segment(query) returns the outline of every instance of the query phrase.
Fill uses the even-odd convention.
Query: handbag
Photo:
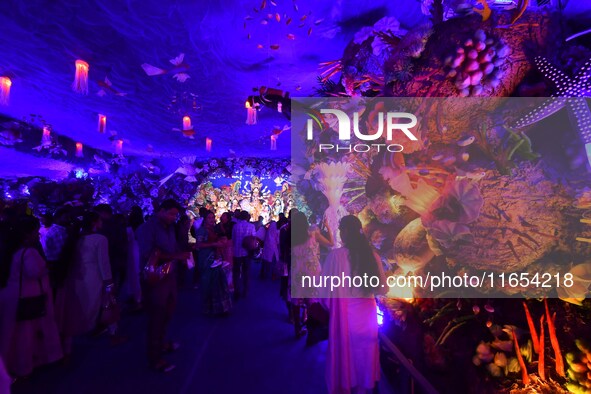
[[[146,282],[151,285],[157,284],[167,277],[172,271],[172,261],[166,262],[162,264],[159,264],[160,256],[160,251],[156,249],[151,255],[143,271]]]
[[[99,319],[98,324],[101,327],[107,327],[119,321],[120,317],[120,308],[115,296],[114,291],[114,287],[113,283],[108,285],[104,286],[103,290],[101,308],[99,315]]]
[[[22,287],[24,264],[24,255],[27,249],[25,248],[21,256],[19,287],[19,297],[17,305],[17,315],[16,317],[17,321],[28,321],[38,319],[45,316],[47,313],[47,295],[43,291],[42,283],[40,279],[38,281],[41,292],[38,296],[22,297]]]
[[[262,254],[263,242],[257,237],[253,235],[250,235],[243,238],[242,247],[248,252],[249,256],[256,259],[260,258]]]

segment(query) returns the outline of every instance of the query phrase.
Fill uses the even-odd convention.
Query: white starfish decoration
[[[556,91],[552,96],[553,98],[547,101],[537,108],[533,110],[515,123],[514,128],[523,128],[548,117],[560,110],[566,106],[569,113],[569,118],[575,122],[580,137],[585,145],[588,160],[591,165],[591,111],[587,102],[583,97],[591,97],[591,59],[585,63],[585,64],[573,78],[569,77],[553,65],[545,58],[541,57],[537,57],[534,62],[542,74],[553,82],[556,87]]]

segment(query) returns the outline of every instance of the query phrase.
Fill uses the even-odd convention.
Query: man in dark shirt
[[[148,360],[152,368],[167,373],[176,367],[163,359],[163,354],[177,349],[179,345],[173,342],[165,342],[166,329],[171,319],[176,304],[177,294],[176,265],[189,258],[189,252],[183,252],[176,235],[175,224],[179,216],[184,210],[176,201],[168,199],[162,202],[158,208],[153,218],[140,226],[137,230],[137,237],[139,246],[141,267],[145,267],[152,254],[158,251],[159,255],[159,263],[172,262],[171,271],[156,283],[144,281],[145,306],[148,317],[147,342]]]

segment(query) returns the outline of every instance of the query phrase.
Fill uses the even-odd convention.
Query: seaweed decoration
[[[482,20],[483,22],[487,21],[490,17],[492,13],[492,12],[486,0],[477,0],[477,4],[478,2],[483,7],[482,9],[475,7],[473,9],[474,11],[482,16]]]
[[[527,7],[529,6],[530,0],[519,0],[518,7],[514,12],[514,13],[511,20],[511,24],[514,24],[524,13]]]

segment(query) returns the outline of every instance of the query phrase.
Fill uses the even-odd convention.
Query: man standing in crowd
[[[189,258],[189,252],[183,252],[177,238],[174,224],[178,220],[180,213],[184,214],[184,210],[176,201],[169,199],[161,203],[152,219],[140,226],[137,231],[137,238],[140,252],[141,266],[145,267],[149,260],[159,266],[165,263],[171,263],[171,268],[167,273],[163,272],[156,280],[144,281],[145,306],[148,318],[147,343],[148,360],[152,368],[162,372],[168,372],[174,369],[174,365],[170,364],[163,358],[163,354],[174,351],[180,347],[178,343],[165,341],[166,331],[176,305],[177,295],[176,265]]]
[[[235,291],[234,295],[236,299],[247,296],[248,290],[248,283],[250,264],[250,258],[247,251],[243,246],[244,237],[255,235],[255,228],[253,224],[249,222],[250,218],[250,214],[245,211],[241,211],[238,218],[238,222],[234,226],[232,232],[232,239],[234,251],[233,278],[233,282],[235,287]]]

